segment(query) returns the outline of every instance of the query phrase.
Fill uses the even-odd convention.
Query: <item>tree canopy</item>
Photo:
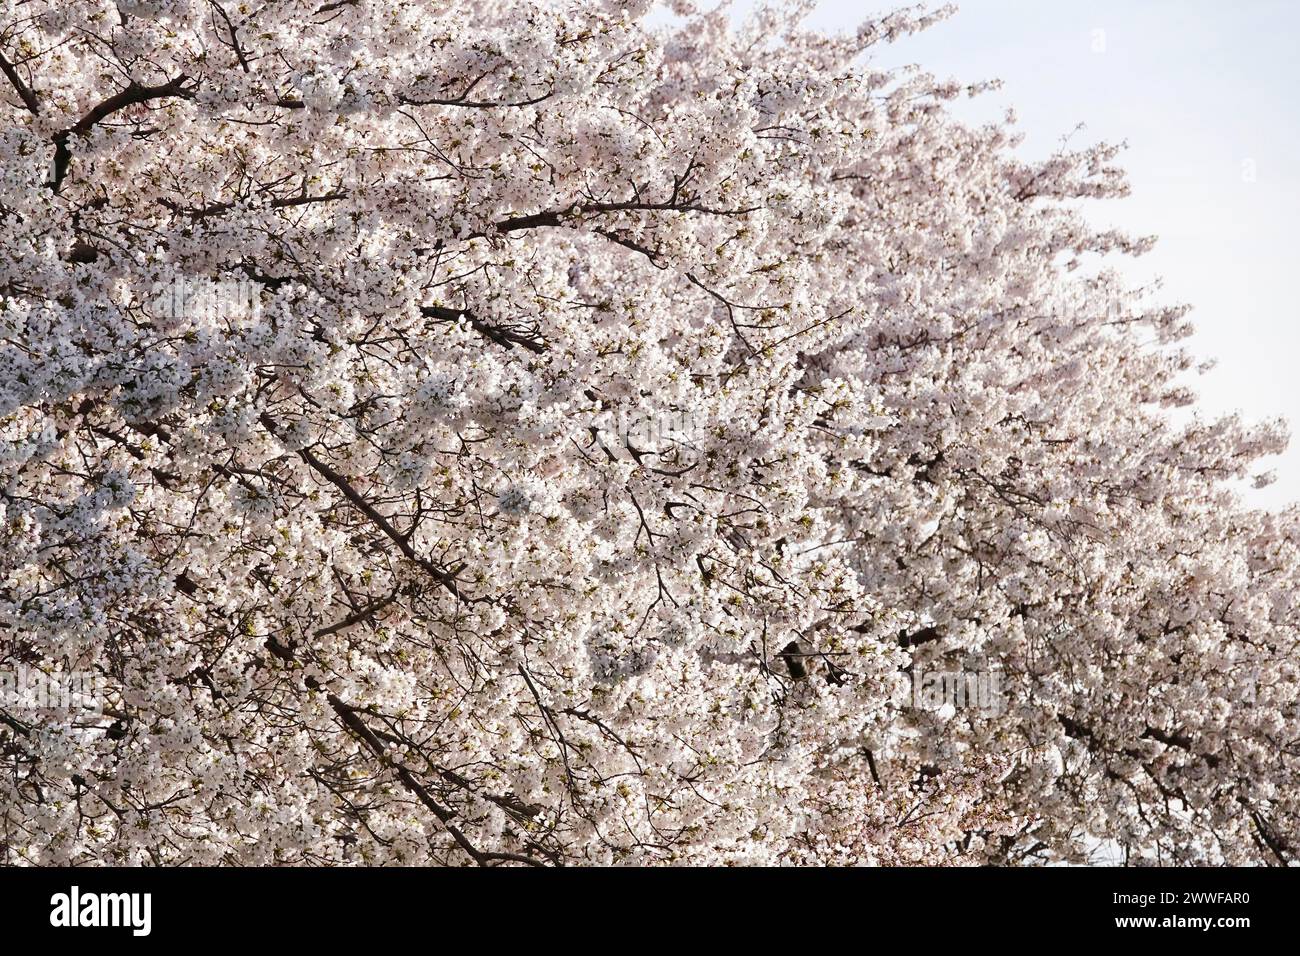
[[[0,64],[0,668],[99,681],[92,708],[32,707],[0,699],[0,860],[31,863],[227,864],[1006,863],[1081,859],[1107,841],[1135,862],[1291,862],[1300,848],[1297,652],[1300,513],[1252,510],[1234,488],[1286,442],[1285,428],[1189,411],[1187,314],[1095,264],[1144,251],[1151,241],[1092,226],[1081,201],[1126,193],[1114,145],[1066,148],[1038,163],[1018,157],[1012,121],[975,127],[953,118],[950,101],[983,88],[872,66],[871,50],[946,13],[904,10],[832,38],[778,8],[735,25],[726,10],[651,15],[649,2],[338,0],[1,0]],[[922,673],[993,677],[993,706],[924,706],[912,687]]]

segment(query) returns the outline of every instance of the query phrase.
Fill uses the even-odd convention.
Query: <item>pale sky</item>
[[[1300,32],[1300,3],[1283,0],[1090,0],[1086,3],[1039,0],[964,0],[954,18],[876,53],[872,63],[888,67],[914,62],[936,75],[968,82],[1003,79],[1003,89],[954,106],[962,117],[986,121],[1015,106],[1027,156],[1046,157],[1079,122],[1087,125],[1070,143],[1126,140],[1130,148],[1118,160],[1129,172],[1134,194],[1128,199],[1095,204],[1094,221],[1161,238],[1154,250],[1124,271],[1137,280],[1163,276],[1165,301],[1191,303],[1198,331],[1190,346],[1200,358],[1217,357],[1218,368],[1194,381],[1209,411],[1240,411],[1251,420],[1284,415],[1300,433],[1300,379],[1294,370],[1300,339],[1300,309],[1292,289],[1300,224],[1300,126],[1295,99],[1300,88],[1300,57],[1294,47]],[[1300,434],[1287,454],[1261,467],[1275,467],[1279,481],[1262,492],[1247,491],[1247,500],[1273,508],[1300,499]],[[830,31],[851,30],[870,15],[894,8],[887,3],[822,0],[807,24]],[[756,4],[740,0],[738,12]]]

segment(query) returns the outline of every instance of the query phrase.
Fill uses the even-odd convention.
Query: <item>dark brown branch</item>
[[[498,234],[541,227],[557,227],[566,224],[566,220],[576,216],[625,212],[652,211],[666,211],[684,213],[693,212],[718,216],[741,216],[756,211],[757,207],[729,210],[714,209],[697,203],[672,200],[661,202],[632,201],[576,204],[562,210],[554,210],[507,218],[494,224]]]
[[[488,323],[465,311],[438,306],[423,306],[420,311],[426,316],[442,322],[455,322],[463,316],[474,330],[507,349],[518,345],[538,355],[546,351],[545,343],[535,337],[512,329],[504,328]]]
[[[928,626],[909,634],[905,631],[899,633],[899,645],[904,648],[914,647],[939,640],[942,636],[936,628]]]
[[[514,108],[532,105],[545,101],[553,95],[553,91],[549,91],[528,99],[516,101],[473,101],[463,98],[443,98],[417,99],[403,95],[398,98],[404,105],[421,106],[450,106],[487,109],[496,108]]]
[[[16,69],[0,50],[0,69],[13,85],[26,109],[34,115],[39,115],[39,102],[35,94],[18,73]]]
[[[343,630],[368,619],[393,603],[398,597],[398,590],[384,598],[375,601],[361,608],[334,624],[317,629],[314,633],[314,637],[324,637]]]
[[[71,161],[71,151],[68,145],[69,138],[73,135],[85,135],[97,124],[119,110],[153,100],[174,97],[192,99],[195,94],[195,86],[186,86],[190,79],[185,73],[167,82],[154,86],[143,86],[133,82],[124,89],[100,102],[73,125],[55,134],[53,140],[55,147],[53,178],[49,184],[55,194],[59,192]]]
[[[31,729],[21,722],[4,711],[0,711],[0,722],[10,727],[17,733],[22,736],[27,737],[31,735]]]
[[[879,789],[884,790],[878,771],[872,749],[864,748],[863,751],[867,761],[869,770],[873,780]]]
[[[218,202],[201,207],[185,207],[172,200],[158,199],[159,203],[175,213],[188,216],[194,219],[201,219],[226,212],[235,207],[236,203],[232,201]],[[309,204],[339,201],[349,196],[346,191],[338,190],[326,194],[315,196],[303,194],[287,197],[279,197],[271,200],[266,206],[274,209],[295,207]]]
[[[798,641],[790,641],[777,656],[783,660],[792,678],[800,681],[808,676],[808,670],[803,658],[811,656],[804,651]]]
[[[299,449],[298,455],[314,470],[341,491],[344,495],[366,518],[395,543],[404,556],[416,564],[456,597],[461,596],[455,576],[417,553],[406,536],[397,531],[353,486],[350,481],[320,459],[308,449]],[[260,420],[270,433],[278,438],[282,435],[278,425],[268,413],[261,413]]]
[[[327,701],[345,727],[351,731],[387,766],[393,769],[400,782],[411,793],[439,820],[461,849],[481,866],[494,862],[516,862],[539,867],[544,865],[540,861],[522,854],[483,851],[477,848],[452,821],[454,817],[453,812],[440,804],[409,768],[387,754],[384,742],[359,716],[358,709],[349,705],[323,687],[316,679],[309,677],[306,681],[308,687],[314,690],[325,690]]]
[[[336,2],[327,3],[315,10],[313,15],[316,16],[356,4],[357,0],[336,0]]]
[[[1290,867],[1290,847],[1267,820],[1256,810],[1249,803],[1244,796],[1238,798],[1238,802],[1243,806],[1255,827],[1258,836],[1265,846],[1274,856],[1282,867]]]
[[[225,10],[215,0],[211,0],[212,7],[219,13],[227,28],[232,48],[244,73],[250,73],[250,65],[240,43],[236,28]]]

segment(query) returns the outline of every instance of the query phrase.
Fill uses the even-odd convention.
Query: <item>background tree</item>
[[[1114,840],[1133,861],[1291,862],[1300,840],[1297,717],[1298,516],[1246,509],[1228,485],[1285,442],[1282,427],[1170,414],[1187,402],[1184,309],[1161,306],[1089,262],[1142,251],[1149,242],[1093,228],[1075,200],[1123,195],[1114,148],[1100,144],[1029,164],[1015,158],[1010,125],[962,126],[944,104],[977,88],[873,70],[862,54],[943,14],[897,12],[840,39],[800,30],[797,14],[769,11],[734,29],[724,11],[648,24],[648,3],[157,0],[3,0],[0,224],[0,652],[4,667],[103,679],[102,712],[0,706],[0,852],[9,863],[220,863],[1008,862],[1081,858],[1098,840]],[[1001,707],[925,709],[906,691],[916,671],[999,674]]]

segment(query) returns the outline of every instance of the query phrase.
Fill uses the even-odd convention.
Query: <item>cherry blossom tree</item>
[[[1101,843],[1137,862],[1292,862],[1300,851],[1300,739],[1297,735],[1300,513],[1251,510],[1235,488],[1286,441],[1283,426],[1204,417],[1189,406],[1186,311],[1124,284],[1105,264],[1151,242],[1092,226],[1081,201],[1125,194],[1114,146],[1066,148],[1042,163],[1017,159],[1013,121],[973,128],[954,119],[948,102],[983,89],[871,66],[870,50],[947,14],[919,9],[879,17],[845,38],[802,29],[800,11],[767,10],[737,26],[725,10],[652,15],[647,0],[589,3],[548,0],[0,0],[0,668],[98,680],[92,706],[27,707],[20,694],[0,703],[0,860],[36,864],[550,864],[999,863],[1082,860]],[[995,674],[997,706],[927,706],[914,692],[921,673]]]

